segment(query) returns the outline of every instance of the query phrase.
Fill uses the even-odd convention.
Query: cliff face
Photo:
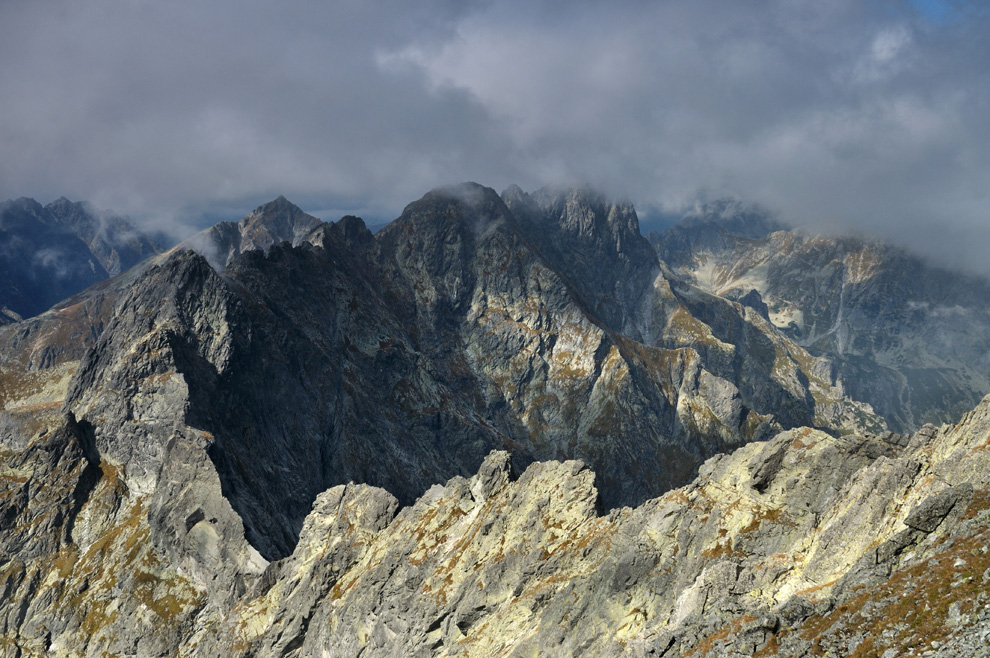
[[[3,329],[0,430],[0,646],[12,655],[644,655],[746,651],[769,645],[800,656],[813,646],[833,648],[869,626],[854,614],[859,586],[894,588],[923,564],[941,564],[982,536],[989,401],[954,427],[927,427],[910,437],[890,434],[870,408],[847,397],[832,360],[811,355],[772,324],[758,297],[735,301],[709,293],[674,274],[640,237],[633,209],[583,191],[498,194],[471,184],[430,192],[375,236],[356,217],[317,225],[279,199],[237,225],[239,246],[249,238],[264,249],[238,252],[215,268],[197,253],[176,249],[37,319]],[[959,639],[968,643],[978,612],[953,593]],[[56,349],[66,328],[88,327],[84,347]],[[898,626],[903,646],[915,637]]]
[[[531,197],[511,188],[502,199],[478,185],[428,194],[378,235],[380,265],[406,298],[411,288],[419,350],[441,345],[437,359],[463,358],[479,389],[485,416],[497,419],[499,428],[538,458],[580,457],[597,468],[606,506],[643,500],[636,487],[646,486],[647,496],[682,482],[704,457],[783,427],[813,423],[836,428],[881,423],[868,408],[845,399],[840,383],[830,380],[828,362],[813,359],[752,310],[671,280],[639,234],[634,210],[583,191],[541,192]],[[640,473],[654,473],[660,480],[643,486]]]
[[[814,359],[775,330],[759,312],[669,280],[638,231],[633,210],[573,191],[565,198],[542,194],[547,211],[517,192],[523,211],[513,212],[493,190],[470,185],[430,193],[375,237],[355,217],[314,228],[298,247],[265,243],[269,252],[250,251],[230,261],[220,277],[200,258],[175,249],[138,281],[115,292],[117,309],[78,373],[65,406],[80,419],[93,419],[97,442],[120,443],[120,424],[140,416],[133,399],[165,395],[171,413],[148,421],[185,424],[210,435],[208,449],[230,500],[245,520],[249,539],[269,558],[288,553],[315,494],[334,484],[351,480],[383,486],[407,505],[432,484],[455,474],[469,475],[491,449],[510,448],[521,467],[531,459],[582,458],[597,469],[605,507],[639,502],[687,481],[703,458],[787,427],[810,424],[838,429],[883,425],[867,408],[844,397],[840,383],[828,380],[829,363]],[[262,216],[286,235],[299,229],[284,217],[306,218],[279,201],[261,208],[237,226],[257,228]],[[106,388],[123,392],[119,400],[104,398]],[[157,378],[147,392],[133,382]]]
[[[318,495],[292,554],[269,565],[248,547],[194,436],[172,436],[153,492],[126,484],[128,477],[95,457],[79,424],[36,443],[22,456],[5,455],[4,488],[4,550],[19,557],[5,563],[0,581],[5,595],[4,641],[30,655],[89,655],[112,654],[349,656],[438,655],[624,655],[797,656],[820,652],[907,655],[938,642],[944,655],[967,655],[984,640],[982,573],[988,568],[990,398],[955,426],[928,427],[915,434],[836,438],[806,427],[710,460],[694,483],[639,506],[601,513],[593,473],[578,461],[534,463],[517,475],[506,452],[489,454],[476,475],[435,486],[407,509],[383,489],[348,483]],[[199,505],[188,517],[183,506]]]

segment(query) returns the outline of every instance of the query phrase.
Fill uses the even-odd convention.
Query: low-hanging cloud
[[[643,212],[677,213],[704,196],[734,195],[773,208],[788,222],[858,228],[890,237],[932,256],[990,273],[985,247],[990,189],[990,137],[984,127],[990,104],[990,15],[976,2],[887,2],[780,0],[626,0],[606,5],[590,1],[369,3],[167,2],[79,0],[59,3],[5,3],[0,9],[0,148],[0,196],[32,195],[43,200],[66,194],[121,211],[192,225],[201,209],[242,208],[282,193],[309,207],[354,209],[381,218],[396,216],[402,205],[437,185],[472,179],[499,188],[515,181],[528,190],[546,184],[587,182],[633,199]]]

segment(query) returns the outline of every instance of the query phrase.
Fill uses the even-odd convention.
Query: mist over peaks
[[[984,124],[990,105],[988,38],[990,17],[979,2],[801,3],[767,0],[745,3],[711,0],[652,3],[630,0],[610,4],[539,2],[330,5],[307,0],[276,8],[263,2],[118,6],[64,0],[54,3],[5,3],[0,10],[1,149],[18,155],[0,162],[0,197],[69,195],[122,211],[174,235],[236,217],[281,192],[311,208],[332,208],[381,221],[396,217],[408,199],[448,181],[474,179],[501,189],[515,181],[525,189],[587,181],[634,202],[644,215],[684,213],[701,197],[735,196],[770,207],[789,223],[859,227],[942,259],[987,272],[984,243],[990,147]]]

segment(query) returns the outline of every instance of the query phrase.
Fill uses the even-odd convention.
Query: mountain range
[[[34,200],[23,197],[0,204],[0,289],[0,323],[9,323],[39,314],[58,302],[110,276],[118,274],[159,251],[159,247],[127,218],[111,213],[101,213],[80,202],[73,203],[63,197],[43,207]]]
[[[807,236],[727,202],[714,203],[663,234],[642,237],[634,207],[585,188],[497,192],[474,183],[432,190],[375,235],[356,216],[325,224],[280,197],[235,223],[222,223],[40,313],[0,328],[0,641],[9,655],[688,655],[796,655],[864,644],[883,606],[878,598],[865,616],[849,607],[864,587],[887,587],[893,598],[913,568],[956,560],[981,565],[986,493],[987,380],[986,282],[935,268],[874,240]],[[962,596],[979,575],[968,565],[969,579],[914,587],[953,587],[954,642],[973,643],[983,614]],[[898,629],[891,638],[913,648],[935,631]],[[957,419],[965,405],[975,410],[953,427],[924,424]],[[45,209],[21,199],[8,206]]]
[[[897,431],[911,431],[928,422],[949,422],[973,407],[990,388],[990,286],[986,280],[937,267],[888,243],[864,236],[826,237],[784,227],[767,220],[764,214],[723,200],[701,208],[673,228],[650,237],[662,259],[684,279],[709,292],[733,299],[757,290],[775,326],[812,354],[829,356],[850,397],[867,402]]]

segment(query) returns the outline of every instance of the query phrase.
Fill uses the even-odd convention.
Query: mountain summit
[[[221,222],[180,243],[173,250],[193,249],[206,257],[215,268],[223,269],[242,253],[256,249],[265,250],[284,241],[297,245],[323,222],[305,213],[281,195],[275,200],[260,206],[238,222]]]

